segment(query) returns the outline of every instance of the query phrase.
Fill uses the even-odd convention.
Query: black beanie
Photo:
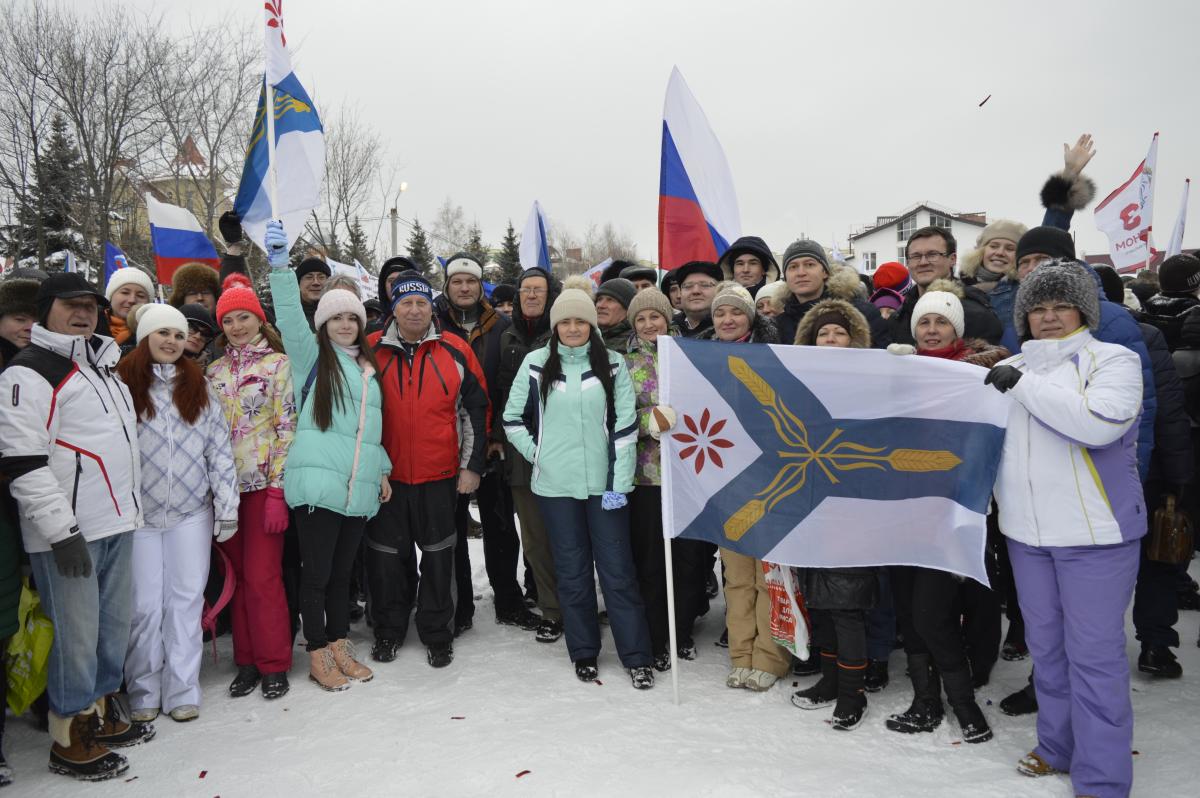
[[[1028,254],[1040,254],[1045,255],[1050,259],[1056,259],[1075,260],[1075,250],[1074,241],[1068,232],[1059,228],[1048,226],[1039,226],[1029,229],[1018,242],[1016,255],[1017,263]]]
[[[502,283],[495,286],[491,296],[491,303],[493,306],[499,303],[506,302],[514,302],[516,297],[516,290],[513,285],[506,283]]]
[[[1164,293],[1194,293],[1200,286],[1200,259],[1190,255],[1181,254],[1166,259],[1158,270],[1160,290]]]
[[[1100,276],[1103,292],[1108,301],[1118,304],[1124,304],[1124,294],[1125,288],[1124,283],[1113,267],[1102,264],[1091,267]]]
[[[331,270],[329,266],[323,259],[312,257],[303,260],[296,269],[296,278],[298,281],[308,274],[314,272],[321,272],[327,277],[331,276]]]

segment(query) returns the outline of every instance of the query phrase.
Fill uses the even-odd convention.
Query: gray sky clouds
[[[850,228],[921,200],[1036,224],[1040,219],[1037,192],[1043,179],[1061,164],[1061,144],[1091,131],[1099,153],[1088,169],[1103,196],[1126,179],[1161,130],[1154,238],[1166,246],[1185,176],[1200,178],[1200,121],[1195,87],[1200,76],[1200,4],[1185,2],[842,2],[838,3],[669,1],[373,2],[366,0],[284,0],[284,15],[297,73],[321,103],[356,101],[365,119],[382,132],[409,185],[399,213],[428,221],[447,195],[481,223],[487,241],[497,244],[509,217],[519,231],[533,199],[576,231],[610,220],[634,235],[640,256],[656,259],[657,189],[663,94],[672,64],[678,64],[724,146],[737,187],[744,233],[762,235],[777,252],[803,232],[829,245],[834,235],[843,246]],[[260,0],[211,0],[202,13],[261,19]],[[183,24],[196,3],[132,0],[126,4],[164,12],[167,24]],[[1093,254],[1108,250],[1088,211],[1074,225],[1081,249]],[[1200,241],[1199,221],[1184,242]]]

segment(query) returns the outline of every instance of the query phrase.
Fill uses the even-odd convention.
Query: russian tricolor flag
[[[171,284],[176,269],[184,264],[197,261],[208,264],[215,269],[219,269],[219,257],[211,242],[193,214],[184,208],[157,201],[150,194],[146,194],[145,199],[151,232],[151,242],[155,257],[158,282],[162,284]]]
[[[673,67],[667,90],[664,109],[659,207],[659,266],[669,271],[695,259],[715,262],[741,234],[740,215],[731,172],[723,151],[703,112],[678,69]]]
[[[548,274],[552,271],[546,227],[545,216],[539,202],[535,200],[527,220],[519,246],[519,259],[523,269],[540,268]]]

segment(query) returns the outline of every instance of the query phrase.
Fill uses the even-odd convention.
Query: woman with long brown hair
[[[224,542],[237,531],[237,482],[227,426],[219,404],[198,365],[183,356],[189,327],[184,316],[170,305],[154,304],[141,309],[136,347],[116,368],[130,391],[138,419],[138,442],[141,460],[141,500],[145,525],[134,532],[132,548],[132,605],[130,637],[124,669],[132,718],[143,723],[153,720],[161,709],[179,722],[198,717],[200,698],[199,676],[202,653],[201,615],[212,537]]]
[[[310,679],[327,691],[347,689],[350,681],[370,681],[373,672],[355,659],[349,639],[349,582],[367,521],[377,514],[381,502],[389,499],[391,462],[382,445],[382,397],[374,354],[365,337],[366,311],[356,292],[335,287],[323,293],[314,312],[315,333],[311,331],[303,308],[297,279],[288,267],[286,235],[278,221],[267,225],[266,246],[272,268],[270,281],[278,322],[294,369],[295,381],[301,385],[296,437],[289,452],[284,482],[285,498],[295,515],[302,558],[300,598],[302,624],[310,659]]]

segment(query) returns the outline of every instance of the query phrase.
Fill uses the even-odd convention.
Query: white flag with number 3
[[[1132,271],[1147,263],[1151,253],[1150,244],[1153,210],[1153,186],[1159,133],[1155,133],[1147,157],[1141,162],[1128,181],[1114,191],[1095,208],[1095,221],[1097,229],[1106,234],[1110,241],[1110,252],[1115,268],[1119,271]]]

